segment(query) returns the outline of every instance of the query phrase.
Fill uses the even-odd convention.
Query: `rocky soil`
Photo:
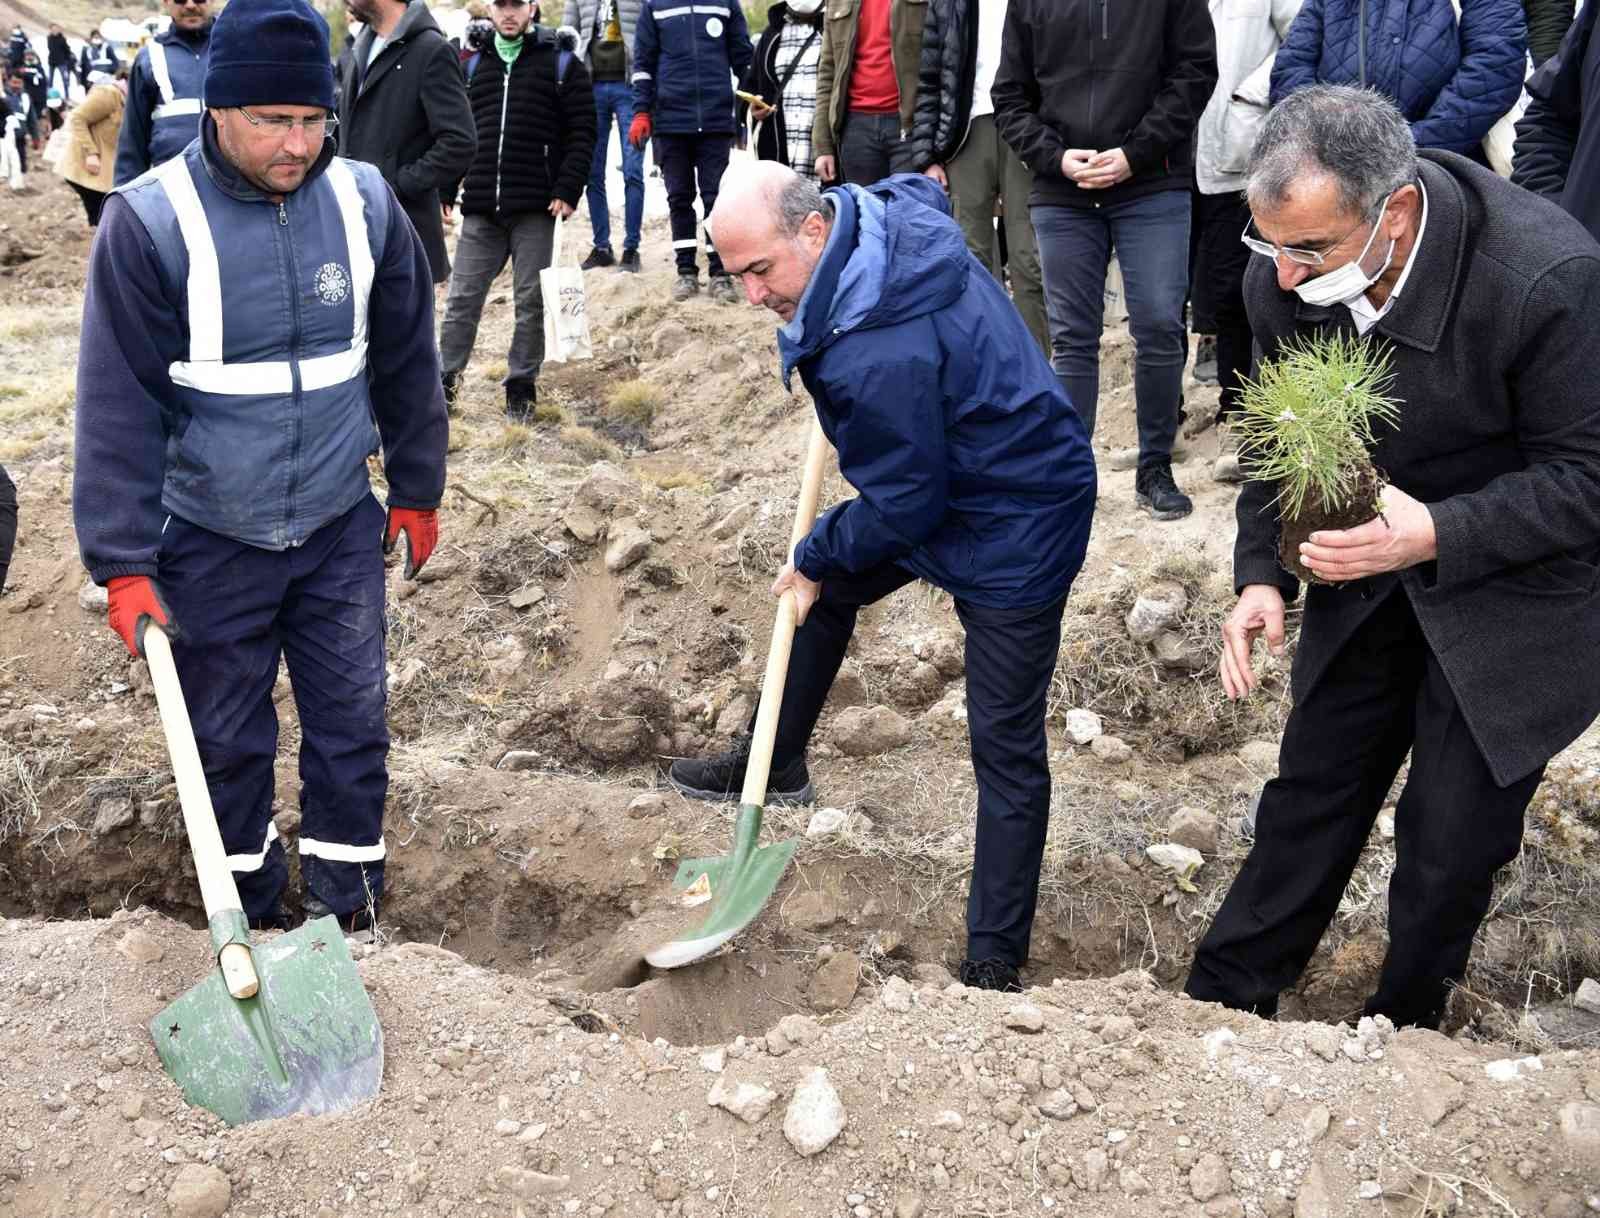
[[[70,512],[73,371],[87,231],[66,187],[38,175],[0,215],[0,451],[23,500],[20,546],[0,615],[0,1218],[558,1214],[1151,1215],[1579,1214],[1600,1210],[1600,1019],[1572,1000],[1600,964],[1600,777],[1592,738],[1561,759],[1535,801],[1524,855],[1506,873],[1445,1036],[1356,1023],[1381,958],[1394,818],[1382,817],[1336,924],[1276,1025],[1175,998],[1198,937],[1248,847],[1242,818],[1275,763],[1287,669],[1269,663],[1264,693],[1241,707],[1223,703],[1212,675],[1217,623],[1228,604],[1233,488],[1210,480],[1215,431],[1181,440],[1176,475],[1197,500],[1193,518],[1159,527],[1133,511],[1128,337],[1107,334],[1100,435],[1101,495],[1089,562],[1072,595],[1049,718],[1055,801],[1027,995],[1002,997],[956,987],[975,798],[965,732],[960,630],[947,596],[917,587],[866,611],[809,758],[820,804],[769,812],[770,833],[800,838],[796,863],[763,918],[712,961],[674,974],[651,973],[639,953],[671,911],[677,861],[726,849],[733,810],[683,801],[659,779],[664,760],[723,746],[754,706],[811,407],[779,386],[770,318],[703,299],[673,309],[665,225],[647,226],[644,275],[588,275],[595,359],[545,370],[535,426],[506,427],[498,394],[510,326],[508,284],[492,297],[453,432],[442,548],[418,583],[391,571],[389,880],[379,941],[355,948],[387,1040],[383,1095],[355,1113],[230,1130],[184,1104],[154,1056],[144,1021],[204,974],[207,943],[146,673],[126,659],[78,565]],[[298,727],[286,677],[276,692],[284,732],[275,816],[293,855]],[[1189,382],[1190,412],[1202,416],[1215,392]],[[851,493],[831,470],[825,500]]]

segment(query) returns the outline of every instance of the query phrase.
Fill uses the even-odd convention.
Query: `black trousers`
[[[0,590],[3,590],[13,554],[18,522],[18,504],[15,488],[3,466],[0,466]]]
[[[95,190],[70,181],[67,183],[80,198],[84,207],[87,221],[92,228],[97,226],[107,193]]]
[[[1366,1005],[1366,1014],[1388,1016],[1396,1025],[1439,1026],[1451,984],[1463,977],[1476,930],[1489,906],[1494,873],[1520,851],[1524,814],[1544,768],[1504,788],[1497,787],[1402,589],[1396,584],[1285,725],[1278,777],[1266,785],[1257,815],[1255,844],[1197,952],[1185,991],[1193,997],[1272,1016],[1280,991],[1297,981],[1333,916],[1388,791],[1409,749],[1412,767],[1394,816],[1396,863],[1389,889],[1389,945],[1377,989]]]
[[[733,136],[723,133],[687,134],[660,133],[655,136],[655,152],[667,192],[670,226],[676,266],[680,273],[693,275],[697,273],[696,253],[697,249],[695,199],[698,187],[703,216],[709,218],[718,196],[721,178],[727,167]],[[708,227],[704,234],[710,274],[714,276],[724,273]]]
[[[1001,958],[1018,967],[1027,960],[1048,821],[1051,792],[1045,728],[1045,702],[1056,661],[1066,597],[1049,604],[999,610],[956,599],[956,609],[965,631],[965,672],[971,752],[979,793],[974,864],[967,914],[969,959]],[[779,768],[801,758],[851,639],[858,611],[917,578],[900,567],[886,564],[862,575],[823,580],[821,595],[794,639],[778,725],[773,767]]]
[[[1195,331],[1216,334],[1220,394],[1219,419],[1224,419],[1236,408],[1241,379],[1254,377],[1252,335],[1243,297],[1243,278],[1251,255],[1240,239],[1251,214],[1242,191],[1210,195],[1196,191],[1193,195],[1194,252],[1191,281],[1191,300]]]

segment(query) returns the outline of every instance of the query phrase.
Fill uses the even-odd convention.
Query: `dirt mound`
[[[1289,1216],[1446,1213],[1578,1215],[1600,1176],[1600,1054],[1561,1053],[1524,1061],[1424,1032],[1271,1023],[1164,996],[1140,973],[1004,996],[967,990],[940,977],[863,986],[846,1012],[822,1020],[794,1013],[745,1035],[688,1047],[653,1038],[641,1008],[734,1006],[772,982],[734,955],[652,982],[666,998],[635,991],[603,1004],[548,983],[499,975],[422,942],[360,951],[359,970],[385,1028],[385,1085],[377,1102],[334,1119],[297,1118],[232,1129],[185,1104],[155,1058],[144,1023],[208,967],[207,937],[145,912],[60,924],[0,923],[0,1049],[7,1062],[7,1107],[0,1121],[0,1214],[31,1218],[205,1213],[184,1190],[208,1183],[232,1215],[455,1214],[893,1215],[1090,1213],[1125,1218],[1160,1212]]]

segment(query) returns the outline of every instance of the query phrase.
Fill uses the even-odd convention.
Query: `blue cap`
[[[323,17],[305,0],[231,0],[214,22],[209,37],[209,59],[203,89],[204,105],[221,109],[252,105],[303,105],[334,109],[335,99],[329,28]]]

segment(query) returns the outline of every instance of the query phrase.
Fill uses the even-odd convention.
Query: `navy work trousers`
[[[721,179],[728,165],[733,136],[722,133],[678,134],[658,133],[655,138],[655,150],[667,193],[670,227],[676,267],[679,274],[697,275],[697,250],[695,198],[698,187],[703,216],[709,218],[719,192]],[[722,263],[707,228],[705,234],[709,274],[716,276],[723,274]]]
[[[0,465],[0,591],[4,588],[13,553],[18,524],[18,504],[15,488],[4,468]]]
[[[385,586],[381,544],[385,512],[370,494],[351,510],[317,531],[303,545],[276,553],[247,545],[172,517],[163,534],[157,581],[182,634],[172,648],[226,851],[248,917],[263,918],[276,914],[287,877],[283,849],[271,817],[279,723],[272,696],[281,656],[286,660],[302,730],[299,852],[305,887],[341,916],[356,911],[381,896],[384,852],[382,818],[387,789],[386,760],[389,742],[385,713]]]
[[[1051,799],[1045,724],[1046,699],[1057,656],[1066,597],[1052,603],[1013,609],[984,608],[959,599],[954,603],[966,634],[965,671],[971,753],[979,792],[974,863],[967,914],[969,959],[999,958],[1019,967],[1028,957]],[[829,577],[795,639],[789,663],[774,752],[774,769],[801,758],[847,649],[860,608],[883,598],[917,578],[897,565],[886,564],[861,575]]]

